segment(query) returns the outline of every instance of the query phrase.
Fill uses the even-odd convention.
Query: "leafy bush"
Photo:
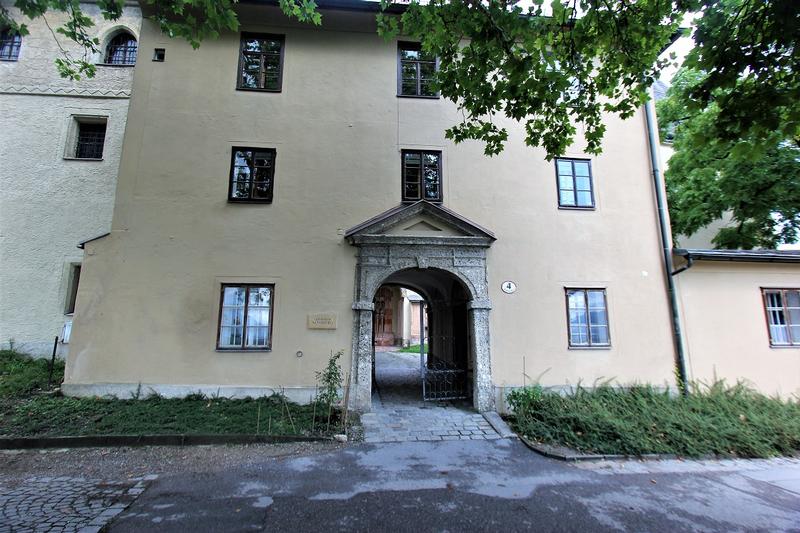
[[[0,397],[7,397],[26,396],[38,390],[44,390],[48,387],[49,360],[33,358],[27,355],[11,350],[0,350]],[[58,386],[63,381],[64,373],[64,360],[56,359],[53,371],[52,386]]]
[[[639,385],[623,389],[605,385],[590,389],[579,386],[572,393],[565,395],[547,391],[538,385],[512,391],[508,396],[508,401],[514,412],[513,424],[519,433],[537,442],[565,445],[580,451],[594,453],[636,455],[658,453],[695,457],[709,454],[745,457],[764,457],[795,454],[800,448],[800,404],[796,401],[784,401],[762,395],[741,383],[731,386],[718,382],[708,386],[693,383],[689,396],[676,396],[648,385]]]
[[[321,371],[316,373],[319,388],[316,399],[318,403],[327,412],[331,407],[336,405],[340,399],[340,392],[343,382],[342,372],[339,361],[344,352],[341,350],[335,353],[332,353],[325,368]]]

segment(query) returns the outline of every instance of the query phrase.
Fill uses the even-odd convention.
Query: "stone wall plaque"
[[[334,313],[316,313],[307,315],[307,325],[308,329],[312,329],[333,330],[337,329],[337,315]]]

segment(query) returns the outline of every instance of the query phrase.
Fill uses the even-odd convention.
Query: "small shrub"
[[[341,350],[335,353],[332,353],[325,368],[321,371],[316,373],[319,388],[316,399],[317,403],[327,411],[338,403],[340,399],[340,392],[343,382],[342,372],[339,361],[344,352]]]

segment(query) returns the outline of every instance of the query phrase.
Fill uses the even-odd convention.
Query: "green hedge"
[[[537,442],[567,446],[580,451],[590,453],[638,455],[656,453],[695,457],[709,454],[744,457],[765,457],[796,454],[800,448],[800,404],[796,401],[785,401],[760,394],[742,384],[731,386],[719,382],[709,386],[693,385],[688,396],[673,395],[646,385],[621,388],[604,385],[593,388],[577,387],[572,393],[564,395],[535,386],[515,390],[508,395],[508,401],[514,412],[513,423],[517,432]]]

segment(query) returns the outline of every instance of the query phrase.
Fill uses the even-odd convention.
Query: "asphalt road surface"
[[[780,459],[768,461],[627,461],[572,465],[539,456],[514,439],[503,440],[361,444],[300,456],[272,457],[219,467],[181,468],[176,474],[164,469],[146,490],[105,528],[110,532],[175,531],[209,532],[232,531],[524,531],[764,531],[800,531],[800,459]]]

